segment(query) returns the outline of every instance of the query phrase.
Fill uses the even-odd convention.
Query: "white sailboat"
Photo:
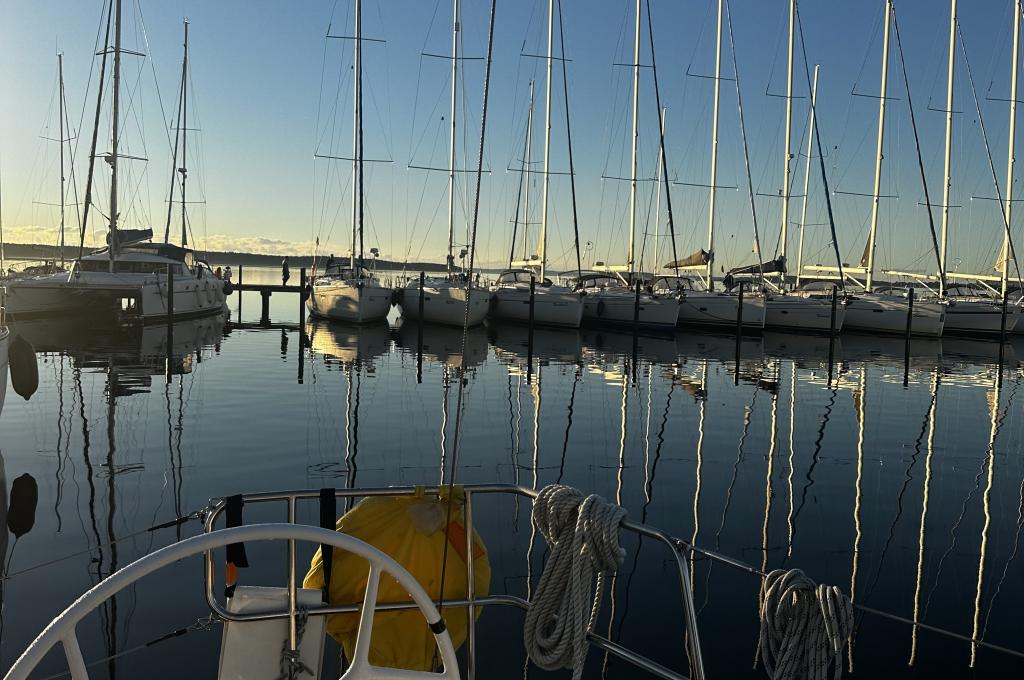
[[[779,275],[780,286],[765,282],[775,290],[765,289],[765,326],[805,332],[825,332],[841,330],[844,324],[845,305],[837,304],[833,315],[831,299],[817,295],[794,294],[785,290],[783,270]],[[780,242],[781,262],[784,270],[787,253],[789,224],[789,208],[791,189],[791,160],[793,89],[796,1],[789,0],[789,27],[785,121],[784,172],[783,176]]]
[[[381,285],[380,281],[364,266],[363,239],[364,216],[362,98],[362,2],[355,0],[353,49],[354,53],[353,135],[352,246],[348,266],[329,260],[322,276],[314,279],[306,303],[311,315],[342,321],[360,323],[379,321],[387,317],[391,307],[392,291]]]
[[[675,329],[679,315],[679,295],[673,291],[670,295],[658,295],[640,290],[640,280],[634,280],[636,276],[634,255],[635,249],[637,198],[637,149],[638,135],[641,1],[635,0],[635,18],[633,70],[631,159],[628,262],[624,265],[605,265],[599,262],[595,267],[596,273],[582,274],[577,282],[576,290],[585,293],[583,319],[596,324],[633,325],[651,330],[666,331]]]
[[[423,320],[432,323],[460,326],[466,323],[471,326],[482,324],[487,315],[490,305],[490,292],[471,281],[466,280],[464,272],[455,272],[454,262],[455,258],[454,228],[456,185],[456,118],[458,99],[459,33],[461,29],[460,7],[459,0],[453,0],[453,24],[451,58],[451,97],[449,123],[448,244],[446,262],[447,276],[443,278],[432,277],[423,281],[421,297],[421,283],[418,278],[410,280],[403,289],[400,303],[403,317],[419,320],[421,299]],[[468,252],[463,250],[461,254],[465,256]]]
[[[683,294],[680,304],[678,324],[683,325],[716,326],[734,328],[740,319],[745,330],[762,330],[765,323],[765,298],[752,292],[743,297],[741,312],[739,294],[729,291],[716,290],[713,275],[715,244],[716,202],[718,175],[718,141],[723,25],[723,0],[717,0],[717,20],[711,149],[711,172],[709,186],[708,246],[706,251],[699,251],[681,261],[670,263],[664,268],[676,270],[677,274],[675,278],[665,277],[656,282],[656,286],[673,286],[679,288]],[[678,276],[679,271],[701,271],[705,274],[696,278]]]
[[[175,184],[181,188],[182,246],[151,241],[153,229],[120,229],[119,224],[121,212],[118,201],[120,162],[140,159],[119,152],[121,113],[121,57],[122,53],[121,0],[116,0],[108,10],[114,13],[114,45],[104,48],[100,72],[96,114],[82,222],[82,234],[86,233],[93,186],[93,174],[108,53],[113,57],[112,82],[111,151],[100,155],[111,168],[108,247],[76,259],[70,272],[20,279],[9,283],[6,306],[11,317],[19,318],[60,313],[119,313],[144,321],[165,319],[167,314],[169,270],[173,278],[174,313],[177,318],[223,313],[225,299],[224,282],[216,278],[207,263],[195,259],[193,251],[187,247],[187,220],[184,196],[186,175],[184,150],[179,167],[175,156],[171,193],[172,204]],[[185,27],[185,51],[177,133],[184,149],[186,123],[185,119],[188,64],[187,21]]]
[[[582,322],[583,304],[581,295],[567,287],[554,284],[547,276],[547,230],[549,191],[553,26],[554,22],[553,0],[548,1],[548,28],[545,125],[542,213],[536,257],[519,261],[510,261],[510,268],[500,273],[496,284],[492,287],[493,301],[492,314],[501,319],[535,323],[539,325],[578,328]],[[528,234],[532,128],[534,104],[534,83],[530,82],[530,100],[524,161],[526,203],[524,230]]]
[[[843,271],[847,281],[862,290],[848,297],[843,325],[844,329],[876,333],[905,333],[909,308],[908,291],[890,287],[884,292],[874,287],[876,238],[880,212],[882,166],[884,155],[884,141],[888,92],[888,74],[890,43],[890,28],[892,24],[892,4],[887,0],[885,9],[875,163],[870,224],[868,239],[860,265],[856,267],[844,266]],[[932,294],[915,300],[910,328],[913,334],[936,337],[942,335],[947,305]],[[797,270],[798,282],[800,277],[803,240],[806,216],[809,171],[805,173],[803,212]],[[838,268],[817,266],[807,268],[812,271],[838,273]],[[811,137],[814,130],[811,126],[808,137],[807,171],[811,161]],[[854,274],[863,274],[864,280],[858,279]],[[816,66],[815,73],[815,91],[818,71]],[[810,126],[815,125],[812,118]]]

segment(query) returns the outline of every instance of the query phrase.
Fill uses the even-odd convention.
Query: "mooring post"
[[[1004,353],[1004,349],[1006,337],[1006,323],[1008,308],[1008,297],[1006,292],[1004,291],[1002,296],[1000,336],[998,361],[997,372],[997,385],[1002,386],[1002,380]]]
[[[169,264],[167,268],[167,340],[166,363],[166,378],[169,384],[172,376],[173,346],[174,304],[174,264]]]
[[[905,329],[905,348],[903,385],[907,387],[909,380],[909,376],[910,358],[913,312],[915,292],[914,287],[910,286],[908,292],[908,308]]]
[[[834,367],[834,354],[836,334],[836,324],[838,301],[838,288],[836,284],[832,284],[832,291],[830,317],[829,342],[827,376],[827,385],[831,387]]]
[[[307,295],[307,271],[305,267],[300,269],[299,313],[299,322],[300,330],[304,328],[305,324],[305,303]],[[302,335],[300,332],[300,354],[302,349]]]
[[[632,373],[634,383],[637,375],[638,351],[638,340],[640,309],[640,299],[641,283],[639,277],[635,282],[635,292],[633,322]]]
[[[527,358],[528,362],[527,367],[527,383],[531,385],[533,370],[534,329],[535,323],[535,287],[536,281],[535,276],[531,273],[529,294],[528,307],[528,337]]]
[[[237,287],[238,291],[238,301],[237,322],[241,323],[242,319],[241,317],[242,311],[242,294],[243,272],[243,264],[238,264],[238,283]]]
[[[270,305],[271,291],[267,290],[261,290],[261,314],[260,323],[263,325],[269,325],[270,321],[270,311],[269,309]]]
[[[423,348],[424,320],[424,314],[425,294],[424,290],[425,282],[425,272],[421,271],[419,279],[418,304],[418,312],[417,319],[418,323],[417,338],[417,383],[422,383]]]
[[[744,299],[744,282],[739,282],[737,306],[735,349],[734,385],[739,385],[739,381],[741,357],[742,329],[743,323]]]

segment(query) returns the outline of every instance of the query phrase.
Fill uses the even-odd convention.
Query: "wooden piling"
[[[908,292],[908,309],[905,330],[905,346],[904,369],[903,385],[907,387],[909,380],[909,374],[913,311],[915,292],[912,285]]]
[[[261,293],[261,312],[260,323],[267,326],[270,322],[270,300],[272,293],[268,290],[263,290]]]
[[[307,296],[307,271],[305,267],[300,268],[300,281],[299,304],[299,324],[301,328],[305,328],[305,303]],[[300,333],[300,354],[302,350],[302,336]]]
[[[241,322],[242,320],[242,294],[243,272],[243,264],[238,264],[238,280],[237,284],[238,292],[238,308],[236,321]]]
[[[744,301],[744,282],[740,281],[738,291],[738,301],[736,323],[735,356],[734,384],[738,386],[740,373],[741,351]]]
[[[535,289],[536,281],[535,276],[531,273],[529,294],[528,307],[528,329],[527,366],[527,383],[531,384],[532,381],[533,367],[534,332],[535,322]]]
[[[417,383],[422,383],[423,349],[424,319],[425,291],[424,293],[425,279],[425,272],[421,271],[419,278],[417,326]]]
[[[174,264],[167,265],[167,331],[166,370],[166,378],[168,383],[171,381],[173,369],[173,338],[174,316]]]
[[[834,367],[834,353],[836,334],[836,324],[838,300],[838,288],[836,284],[832,284],[832,291],[830,317],[829,344],[828,356],[827,379],[827,385],[831,387]]]

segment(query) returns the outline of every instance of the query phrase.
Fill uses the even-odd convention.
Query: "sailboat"
[[[391,307],[392,291],[381,285],[380,281],[364,265],[363,235],[364,217],[362,91],[362,1],[355,0],[353,49],[354,53],[353,140],[353,173],[352,246],[348,266],[328,259],[324,274],[314,279],[306,304],[312,315],[349,322],[361,323],[379,321],[387,317]]]
[[[789,18],[785,128],[784,165],[780,236],[780,256],[773,262],[761,267],[761,271],[766,273],[773,272],[779,274],[779,285],[771,284],[766,277],[765,284],[766,305],[765,326],[799,331],[820,332],[839,331],[843,327],[845,315],[845,304],[836,304],[834,316],[831,296],[804,294],[792,294],[785,289],[785,276],[789,227],[789,208],[791,191],[792,127],[794,51],[795,41],[796,0],[789,0]]]
[[[890,40],[890,29],[894,21],[891,1],[886,1],[885,11],[875,163],[869,236],[859,267],[843,266],[847,281],[861,288],[863,292],[848,296],[843,329],[877,333],[905,333],[909,308],[907,289],[890,288],[885,292],[874,287],[876,237],[880,212],[880,197],[888,89],[888,75]],[[911,325],[912,334],[936,337],[942,335],[946,313],[946,304],[934,295],[914,301]],[[807,198],[807,184],[805,176],[804,209],[801,224],[801,252],[805,225]],[[807,268],[813,271],[838,272],[837,268],[819,266]],[[807,166],[811,160],[811,136],[809,132]],[[864,279],[860,280],[852,274],[863,273]],[[798,263],[798,281],[800,276],[800,263]]]
[[[197,260],[187,241],[188,222],[184,195],[187,174],[184,149],[179,163],[176,154],[172,176],[171,204],[176,184],[181,189],[182,241],[180,246],[168,242],[152,242],[152,229],[122,229],[119,225],[123,206],[119,205],[119,167],[123,161],[145,160],[119,152],[121,137],[121,58],[128,50],[122,47],[121,0],[115,0],[108,9],[105,47],[102,54],[96,112],[81,228],[81,238],[86,233],[92,200],[94,164],[98,155],[110,166],[110,202],[107,247],[76,259],[70,272],[21,279],[9,283],[6,307],[12,318],[63,313],[96,313],[119,314],[143,321],[164,319],[167,315],[169,272],[173,278],[174,313],[177,318],[224,313],[225,283],[216,277],[206,262]],[[112,82],[111,151],[98,154],[96,148],[100,130],[100,121],[108,56],[113,56]],[[177,132],[183,150],[185,141],[188,69],[187,22]],[[114,44],[109,44],[109,27],[113,24]]]
[[[641,1],[636,0],[633,65],[631,156],[628,262],[624,265],[606,265],[598,261],[594,273],[580,274],[575,290],[585,293],[583,319],[597,324],[632,325],[658,331],[673,331],[679,318],[679,296],[674,291],[668,295],[659,295],[641,291],[640,273],[635,271],[635,251],[637,200],[637,149],[638,137]]]
[[[492,315],[502,319],[534,323],[539,325],[578,328],[582,322],[583,304],[581,295],[565,286],[555,285],[546,275],[547,263],[546,259],[550,147],[551,83],[553,17],[553,0],[549,0],[549,6],[544,167],[541,227],[536,257],[515,262],[510,258],[509,269],[502,271],[491,291],[493,295]],[[531,154],[532,124],[534,105],[534,83],[530,82],[530,99],[523,171],[526,177],[525,188],[524,232],[528,233]],[[515,247],[515,235],[513,235],[513,251]]]
[[[453,0],[453,21],[451,58],[451,90],[449,126],[448,189],[448,238],[446,262],[446,274],[444,278],[432,277],[421,282],[418,278],[410,280],[401,291],[401,308],[403,317],[419,320],[421,299],[423,320],[428,322],[456,326],[481,324],[489,312],[491,293],[474,282],[466,280],[465,271],[456,271],[455,260],[455,238],[456,158],[456,115],[458,108],[458,71],[460,59],[459,44],[461,27],[460,0]],[[459,254],[463,258],[470,253],[464,248]]]
[[[723,27],[723,0],[718,0],[717,9],[714,86],[711,149],[711,172],[709,190],[708,247],[678,261],[670,263],[664,268],[679,271],[703,271],[704,275],[696,281],[688,278],[679,280],[684,287],[684,296],[680,303],[679,324],[735,327],[738,318],[742,319],[743,328],[749,330],[762,330],[765,323],[765,298],[753,294],[745,296],[741,313],[739,295],[730,291],[716,290],[713,275],[715,245],[716,203],[718,175],[718,141]]]

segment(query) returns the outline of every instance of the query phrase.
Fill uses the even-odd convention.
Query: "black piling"
[[[299,323],[300,329],[305,327],[305,303],[307,296],[307,271],[305,267],[300,269],[300,281],[299,304]],[[300,354],[302,348],[301,333],[300,335]]]
[[[911,285],[908,292],[908,308],[905,331],[905,346],[904,369],[903,384],[906,388],[909,382],[909,374],[912,330],[913,312],[915,292]]]
[[[425,272],[421,271],[419,278],[418,307],[418,313],[417,317],[418,321],[417,334],[417,383],[422,383],[423,349],[424,315],[424,300]]]
[[[827,379],[827,385],[831,387],[834,368],[834,353],[836,333],[836,324],[838,304],[838,286],[833,283],[832,288],[830,318],[829,341]]]
[[[535,317],[535,290],[536,280],[535,276],[531,273],[528,309],[528,335],[527,358],[527,383],[532,384],[533,364],[534,337]]]
[[[637,374],[638,352],[638,338],[639,328],[640,306],[640,299],[641,283],[639,279],[635,282],[635,295],[634,304],[633,327],[632,366],[632,376],[635,383]]]
[[[1001,320],[999,342],[999,350],[997,372],[997,383],[1000,387],[1002,383],[1003,366],[1006,336],[1006,324],[1008,309],[1008,296],[1004,290],[1002,297],[1001,308]]]
[[[173,369],[173,339],[174,317],[174,265],[168,265],[167,270],[167,331],[166,370],[166,379],[169,384],[171,381]]]
[[[243,265],[239,264],[238,269],[238,279],[237,283],[238,295],[238,308],[236,321],[240,323],[242,320],[242,294],[243,272]]]
[[[744,295],[744,283],[740,281],[738,291],[738,302],[736,324],[735,357],[734,384],[738,385],[739,381],[741,354],[742,333],[743,321]]]
[[[270,325],[270,305],[271,291],[267,290],[260,290],[261,298],[261,312],[260,323],[263,325]]]

